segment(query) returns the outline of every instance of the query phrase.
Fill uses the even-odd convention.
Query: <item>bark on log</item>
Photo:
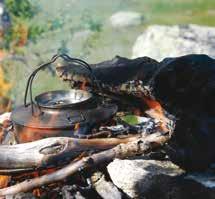
[[[153,149],[163,145],[169,140],[171,136],[170,134],[154,133],[142,139],[140,138],[136,138],[136,141],[132,141],[126,144],[120,144],[112,148],[92,155],[87,157],[85,157],[78,161],[70,163],[65,167],[55,172],[46,175],[22,182],[13,186],[2,189],[0,189],[0,196],[15,194],[21,192],[26,192],[35,188],[52,183],[63,180],[67,177],[83,169],[94,167],[102,163],[106,163],[111,161],[115,158],[124,158],[135,155],[140,154],[145,154],[149,152]]]
[[[93,139],[79,139],[64,137],[58,137],[48,138],[28,143],[12,145],[0,145],[0,173],[8,173],[15,171],[22,171],[32,169],[37,169],[41,168],[61,165],[67,161],[67,160],[71,161],[71,160],[79,155],[83,152],[91,151],[96,150],[94,151],[99,151],[111,148],[119,144],[128,142],[137,139],[137,136],[130,137],[121,139],[117,138]]]

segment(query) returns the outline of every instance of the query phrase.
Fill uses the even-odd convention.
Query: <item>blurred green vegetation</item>
[[[140,3],[144,6],[145,6],[145,10],[148,16],[148,21],[147,19],[148,24],[164,24],[168,25],[179,24],[186,24],[191,23],[203,25],[209,25],[214,26],[215,24],[214,15],[215,17],[215,1],[213,0],[144,0]]]
[[[61,19],[56,17],[49,21],[44,23],[34,23],[33,18],[41,11],[38,1],[37,3],[33,3],[29,0],[5,0],[5,6],[10,18],[11,23],[9,27],[5,32],[3,38],[3,45],[0,47],[9,50],[15,50],[15,52],[19,52],[18,48],[27,45],[29,41],[33,42],[35,43],[40,36],[45,32],[52,31],[63,27],[63,23]]]
[[[29,0],[5,0],[5,5],[7,9],[10,14],[10,15],[13,19],[17,19],[17,18],[25,20],[27,19],[31,19],[38,11],[38,7],[32,4],[31,4]]]
[[[10,26],[5,31],[3,37],[3,43],[2,48],[4,48],[8,50],[16,50],[16,48],[21,47],[27,44],[28,40],[30,40],[35,41],[38,36],[45,31],[43,27],[38,25],[34,25],[31,21],[35,15],[39,12],[39,8],[36,4],[32,4],[29,0],[5,0],[5,6],[10,18]]]
[[[149,26],[155,24],[165,25],[186,24],[194,24],[215,26],[215,0],[110,0],[106,1],[96,0],[39,0],[5,0],[6,6],[11,17],[11,27],[4,36],[4,47],[11,51],[24,56],[26,63],[14,60],[5,62],[4,69],[6,75],[6,79],[13,83],[13,86],[10,95],[13,99],[19,102],[22,98],[26,83],[27,77],[37,64],[48,61],[55,53],[60,52],[68,53],[74,57],[80,57],[90,63],[93,63],[113,58],[117,54],[123,56],[130,57],[133,45],[137,37]],[[110,25],[109,20],[110,16],[119,11],[133,11],[142,13],[144,19],[142,25],[127,28],[115,29]],[[60,83],[53,75],[53,71],[47,70],[41,73],[35,88],[35,94],[41,92],[66,86]]]
[[[95,18],[96,17],[91,14],[89,10],[85,10],[82,15],[81,17],[82,25],[83,27],[92,31],[99,32],[101,32],[102,28],[102,23],[99,19]]]

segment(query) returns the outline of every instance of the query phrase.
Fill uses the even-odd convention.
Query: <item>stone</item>
[[[157,184],[157,177],[163,175],[162,179],[166,178],[167,179],[173,176],[177,176],[183,174],[184,171],[179,168],[179,167],[168,161],[145,160],[140,159],[136,160],[122,160],[116,159],[107,166],[108,171],[111,178],[114,184],[119,188],[123,190],[126,194],[132,198],[139,197],[145,193],[149,190],[152,184],[156,182]]]
[[[111,23],[112,27],[117,28],[133,26],[136,26],[141,24],[143,20],[143,17],[141,13],[128,11],[121,11],[119,12],[118,12],[114,14],[110,17],[110,25]]]
[[[159,61],[163,60],[166,57],[171,57],[182,56],[188,54],[206,54],[211,57],[215,59],[215,44],[214,46],[215,38],[215,27],[202,26],[190,24],[188,25],[179,25],[169,26],[153,25],[148,27],[137,39],[133,47],[132,54],[132,58],[144,56],[148,56],[155,59]]]
[[[36,197],[31,193],[21,193],[23,192],[13,195],[8,195],[4,198],[7,199],[34,199],[38,198]]]
[[[119,188],[131,198],[156,199],[160,198],[164,199],[168,199],[172,198],[177,199],[189,199],[191,198],[200,199],[204,198],[211,199],[215,198],[215,187],[208,187],[204,185],[200,182],[189,177],[188,178],[189,174],[185,175],[185,171],[179,168],[178,166],[167,160],[163,161],[144,159],[132,159],[122,160],[116,159],[107,166],[110,177],[115,185]]]

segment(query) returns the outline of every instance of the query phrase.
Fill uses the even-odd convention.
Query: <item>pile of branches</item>
[[[50,171],[52,172],[44,172],[44,175],[37,175],[30,179],[24,178],[24,181],[18,182],[14,182],[14,184],[1,189],[0,190],[0,196],[12,195],[23,192],[28,192],[32,190],[36,190],[38,188],[63,182],[69,177],[74,176],[78,173],[87,171],[90,176],[91,185],[92,185],[99,195],[103,197],[105,188],[109,193],[118,194],[118,190],[113,188],[113,184],[109,182],[104,181],[101,191],[101,186],[97,186],[96,182],[101,178],[102,174],[96,169],[107,164],[116,158],[122,159],[138,155],[147,154],[156,149],[164,145],[172,137],[172,132],[157,131],[157,132],[150,134],[136,134],[119,137],[104,137],[108,132],[97,132],[96,137],[93,134],[83,139],[64,137],[56,137],[48,138],[28,143],[9,145],[0,145],[0,174],[12,177],[15,176],[19,176],[25,174],[25,176],[33,172]]]

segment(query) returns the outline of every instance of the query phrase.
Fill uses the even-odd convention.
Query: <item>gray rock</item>
[[[12,195],[8,195],[4,198],[7,199],[36,199],[36,197],[31,193],[17,193],[19,194]]]
[[[101,197],[101,198],[106,199],[120,199],[122,198],[122,194],[121,193],[113,183],[105,179],[105,175],[101,172],[97,171],[96,173],[95,171],[91,177],[91,181],[93,185],[94,188]]]
[[[189,25],[185,25],[163,26],[155,25],[148,27],[148,29],[138,37],[133,47],[132,56],[134,58],[144,56],[148,56],[155,59],[159,61],[166,57],[170,57],[181,56],[187,54],[206,54],[214,58],[215,58],[215,28],[211,27],[195,25],[191,24]]]
[[[132,198],[156,199],[160,198],[165,199],[189,199],[193,198],[198,199],[215,199],[215,190],[214,186],[205,186],[205,184],[197,180],[190,177],[190,176],[195,174],[187,174],[185,175],[184,171],[170,161],[166,161],[146,160],[142,159],[126,160],[120,160],[116,159],[108,165],[107,169],[112,180],[114,184]],[[209,176],[211,180],[211,175],[209,175]]]
[[[113,27],[118,28],[123,27],[136,26],[141,24],[143,20],[143,15],[142,17],[141,13],[128,11],[121,11],[119,12],[118,12],[114,14],[110,17],[110,22]]]
[[[162,175],[162,179],[167,181],[169,178],[183,174],[184,171],[179,168],[179,167],[168,161],[143,160],[122,160],[116,159],[108,165],[107,169],[114,184],[119,188],[123,190],[126,194],[132,198],[143,196],[147,191],[151,188],[152,184],[157,183],[157,177]]]

